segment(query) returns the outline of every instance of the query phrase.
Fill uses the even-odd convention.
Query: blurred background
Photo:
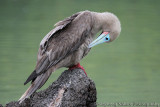
[[[121,22],[122,27],[122,31],[119,38],[111,44],[102,44],[95,47],[91,50],[87,57],[84,58],[81,62],[90,78],[95,82],[97,89],[97,103],[132,102],[137,102],[144,103],[155,102],[160,104],[160,56],[160,31],[159,27],[160,21],[160,1],[158,0],[112,0],[48,0],[0,0],[0,103],[4,104],[10,101],[18,100],[28,87],[31,84],[24,86],[23,83],[34,69],[36,62],[39,44],[42,39],[50,30],[54,28],[53,26],[56,22],[65,18],[77,12],[85,10],[100,12],[108,11],[117,15]],[[67,68],[62,68],[52,74],[52,75],[42,89],[46,88]]]

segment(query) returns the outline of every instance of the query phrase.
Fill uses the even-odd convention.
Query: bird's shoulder
[[[71,36],[72,37],[73,35],[78,37],[82,35],[82,33],[86,32],[86,30],[90,30],[91,28],[91,26],[92,16],[90,11],[84,11],[76,13],[69,17],[63,20],[58,22],[55,24],[55,28],[48,33],[42,40],[40,44],[40,51],[44,54],[47,49],[49,42],[56,43],[53,41],[59,41],[59,38],[62,38],[67,36],[67,37]]]
[[[46,49],[47,49],[48,43],[53,36],[57,33],[65,28],[78,16],[81,12],[77,12],[79,13],[76,13],[69,17],[63,20],[58,22],[54,25],[56,27],[53,29],[41,40],[40,45],[40,50],[43,52],[41,53],[45,53]]]

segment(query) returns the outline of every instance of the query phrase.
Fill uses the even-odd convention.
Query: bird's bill
[[[89,44],[89,48],[93,47],[99,44],[106,42],[110,40],[109,33],[110,32],[105,32],[101,33],[99,37],[91,43]]]

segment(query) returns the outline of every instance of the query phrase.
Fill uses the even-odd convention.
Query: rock
[[[39,92],[35,92],[31,97],[27,99],[19,105],[18,101],[13,101],[7,104],[6,103],[6,107],[96,107],[96,88],[94,83],[91,79],[86,76],[83,70],[79,69],[74,69],[72,70],[67,70],[62,73],[57,80],[52,83],[48,88]]]

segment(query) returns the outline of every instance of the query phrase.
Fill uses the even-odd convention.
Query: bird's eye
[[[108,40],[108,38],[105,39]]]

